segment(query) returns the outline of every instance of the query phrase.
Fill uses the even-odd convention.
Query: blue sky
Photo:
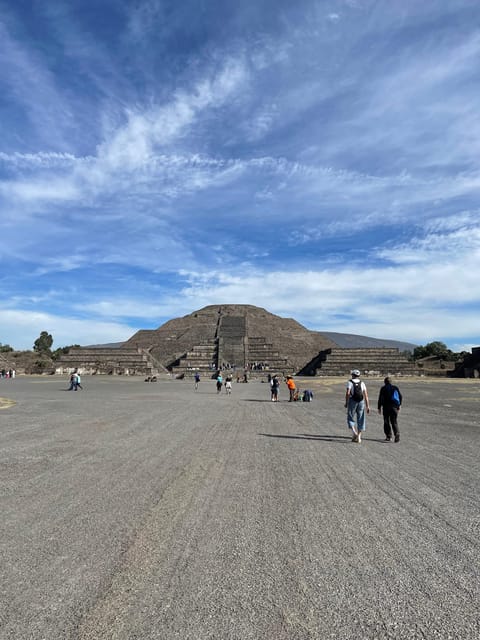
[[[90,0],[0,1],[0,343],[28,349],[43,329],[54,335],[54,347],[126,340],[139,328],[152,328],[209,304],[254,304],[318,330],[347,332],[419,343],[442,340],[455,351],[480,345],[479,206],[480,182],[480,4],[475,0],[296,0]]]

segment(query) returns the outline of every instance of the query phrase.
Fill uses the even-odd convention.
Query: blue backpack
[[[398,390],[394,387],[392,387],[391,396],[391,401],[394,406],[398,408],[400,405],[400,398]]]

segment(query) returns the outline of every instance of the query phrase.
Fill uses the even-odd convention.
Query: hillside
[[[374,348],[379,347],[398,348],[400,352],[407,351],[412,352],[418,345],[412,343],[400,341],[392,339],[385,339],[377,338],[354,334],[349,334],[333,332],[322,332],[322,334],[334,342],[335,342],[338,347],[345,348]]]

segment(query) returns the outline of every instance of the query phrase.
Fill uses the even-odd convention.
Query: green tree
[[[35,341],[33,348],[34,351],[38,353],[45,353],[50,354],[52,343],[53,345],[53,337],[46,331],[42,331],[39,337]]]
[[[442,342],[438,341],[434,341],[426,344],[427,345],[416,347],[413,353],[415,360],[431,356],[434,356],[445,359],[452,359],[454,355],[452,351],[448,349],[447,345]]]
[[[0,345],[0,352],[6,353],[4,352],[11,352],[15,350],[9,345],[8,344],[4,345],[1,342]]]

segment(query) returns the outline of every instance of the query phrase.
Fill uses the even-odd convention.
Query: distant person
[[[278,399],[280,383],[278,376],[274,375],[271,379],[270,383],[271,395],[271,401],[274,402],[278,402]]]
[[[295,382],[291,376],[287,376],[286,383],[287,386],[289,390],[289,402],[291,402],[295,400],[296,387]]]
[[[305,402],[311,402],[313,399],[313,393],[311,390],[307,389],[303,392],[302,399],[302,401]]]
[[[225,383],[225,390],[227,395],[230,395],[232,391],[232,376],[228,375],[226,378]]]
[[[351,378],[347,383],[345,399],[345,406],[347,409],[347,426],[351,429],[353,434],[352,439],[353,442],[361,443],[362,432],[364,433],[366,425],[365,411],[368,415],[370,410],[368,394],[366,386],[364,382],[360,380],[360,372],[357,368],[351,371]]]
[[[68,390],[72,390],[77,391],[79,387],[82,391],[84,389],[83,388],[81,384],[81,377],[77,370],[74,370],[71,374],[69,379],[70,383],[70,386]]]
[[[198,386],[201,379],[199,372],[197,371],[194,376],[194,388],[196,392],[198,390]]]
[[[217,394],[221,393],[223,382],[223,378],[220,372],[217,376],[216,381]]]
[[[75,390],[76,380],[76,373],[74,372],[70,375],[69,379],[70,385],[68,390]]]
[[[399,442],[400,438],[398,423],[398,414],[400,410],[402,402],[402,395],[398,387],[392,384],[389,377],[384,378],[384,386],[381,387],[378,399],[378,413],[381,414],[383,408],[383,416],[385,439],[386,442],[391,441],[393,432],[395,443]]]

